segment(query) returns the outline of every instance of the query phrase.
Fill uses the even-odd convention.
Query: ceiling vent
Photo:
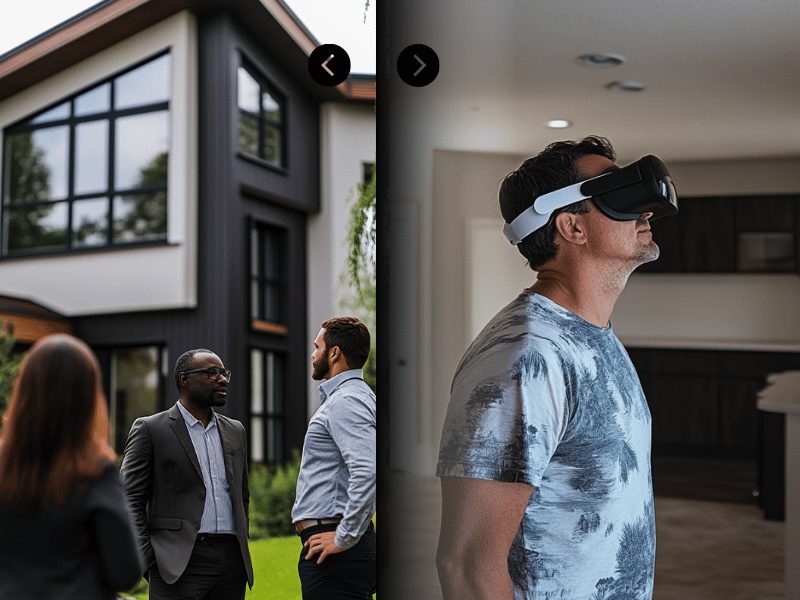
[[[642,91],[647,88],[643,83],[635,81],[613,81],[604,86],[611,91],[628,92],[635,92]]]
[[[624,63],[626,59],[621,55],[609,53],[595,53],[593,54],[586,54],[579,56],[576,60],[577,63],[585,66],[597,68],[607,68],[619,66]]]

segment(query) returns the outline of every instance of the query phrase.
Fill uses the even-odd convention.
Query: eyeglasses
[[[185,371],[182,373],[187,373],[206,372],[209,378],[213,380],[218,380],[222,375],[230,382],[232,374],[230,370],[226,369],[214,368],[201,368]]]

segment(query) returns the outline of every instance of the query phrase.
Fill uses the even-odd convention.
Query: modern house
[[[375,76],[352,75],[337,87],[321,87],[308,76],[307,59],[318,42],[284,3],[278,0],[107,0],[0,57],[0,109],[2,198],[0,240],[0,316],[18,324],[46,322],[47,326],[28,327],[22,342],[28,344],[47,331],[68,330],[92,345],[103,367],[116,449],[121,452],[132,419],[169,407],[177,398],[172,372],[176,357],[189,348],[213,349],[233,373],[225,413],[247,424],[252,461],[279,463],[301,445],[308,416],[318,400],[308,372],[311,343],[322,321],[340,311],[349,201],[375,159]]]

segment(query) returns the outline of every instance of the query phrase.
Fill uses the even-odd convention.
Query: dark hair
[[[181,388],[179,377],[180,373],[190,369],[192,360],[196,354],[215,354],[213,351],[203,348],[195,349],[187,351],[180,355],[176,361],[173,374],[176,386],[179,392]]]
[[[579,157],[587,155],[599,155],[615,161],[615,152],[610,142],[602,137],[590,136],[578,141],[562,141],[551,143],[539,154],[524,161],[518,168],[507,175],[500,184],[499,201],[501,213],[506,223],[510,223],[525,210],[529,208],[538,196],[573,184],[580,180],[575,163]],[[542,265],[556,257],[558,249],[554,242],[555,236],[554,218],[561,212],[586,213],[591,209],[587,201],[583,200],[553,212],[547,224],[524,238],[517,247],[520,252],[528,261],[531,268],[535,271]]]
[[[3,418],[3,429],[0,444],[0,500],[24,514],[35,513],[45,506],[64,504],[75,489],[101,476],[106,462],[115,460],[116,456],[109,442],[109,422],[106,401],[102,391],[100,367],[94,354],[85,342],[66,334],[56,334],[40,339],[25,356],[13,385],[9,406]]]
[[[323,322],[321,326],[325,331],[323,337],[326,349],[338,346],[344,356],[349,369],[360,369],[366,363],[370,349],[370,332],[364,323],[353,317],[334,317]]]

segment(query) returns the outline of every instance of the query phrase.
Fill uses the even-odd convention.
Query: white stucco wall
[[[198,56],[195,16],[184,11],[149,28],[68,69],[0,103],[0,130],[61,99],[69,96],[165,49],[171,53],[172,92],[170,104],[170,136],[168,178],[168,246],[102,250],[94,252],[7,259],[0,260],[0,293],[32,300],[68,316],[187,307],[196,307],[197,157],[198,125]]]
[[[351,207],[357,195],[357,184],[363,180],[363,163],[375,163],[376,157],[375,107],[363,105],[326,103],[321,108],[321,211],[309,218],[307,234],[308,280],[308,357],[313,349],[312,342],[324,320],[347,313],[340,304],[348,291],[340,278],[344,272],[347,253],[346,238]],[[310,381],[308,402],[309,414],[313,414],[319,404],[318,382]]]

